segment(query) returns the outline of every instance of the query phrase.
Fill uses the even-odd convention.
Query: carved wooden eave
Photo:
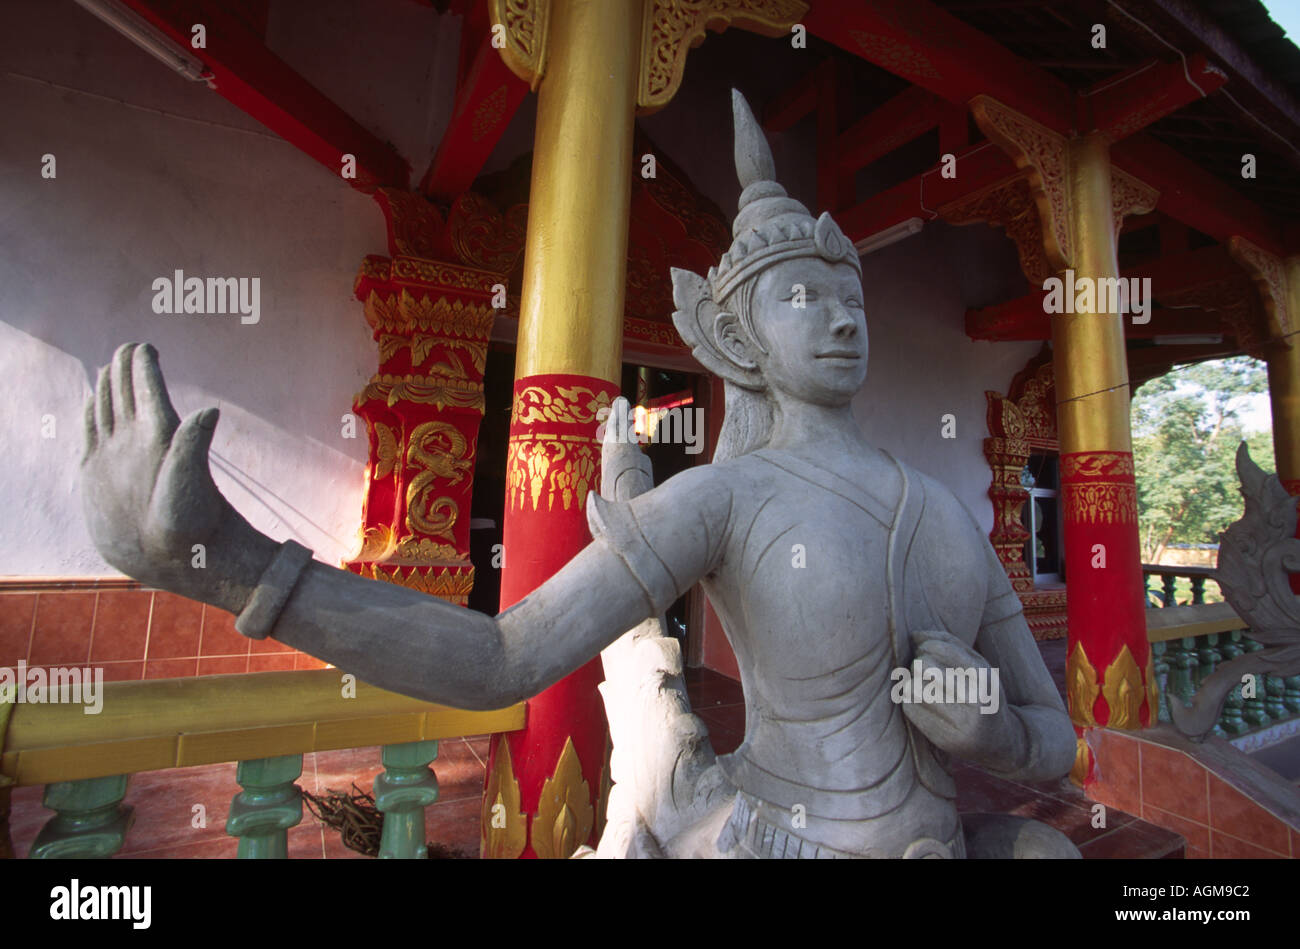
[[[1287,284],[1283,260],[1241,236],[1232,236],[1228,242],[1229,254],[1243,269],[1255,286],[1266,321],[1267,330],[1273,345],[1289,347],[1291,315],[1289,311]]]
[[[661,109],[673,99],[683,79],[687,52],[704,41],[706,31],[720,32],[732,26],[769,36],[785,35],[810,10],[803,0],[644,0],[636,105],[643,114]],[[500,53],[510,70],[536,90],[547,69],[550,0],[489,0],[492,23],[505,26],[505,44]]]

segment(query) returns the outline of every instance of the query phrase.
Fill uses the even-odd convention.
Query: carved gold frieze
[[[586,843],[592,831],[594,816],[589,785],[584,777],[576,750],[571,737],[566,740],[552,776],[543,783],[537,811],[532,820],[531,842],[534,851],[541,859],[567,859],[580,846]]]
[[[523,852],[527,842],[527,820],[521,809],[521,793],[514,771],[508,741],[503,738],[499,742],[497,751],[484,793],[481,811],[481,859],[517,859]]]
[[[672,98],[681,84],[688,50],[702,43],[707,28],[718,33],[732,25],[768,36],[788,35],[792,27],[808,12],[808,5],[800,0],[645,0],[637,97],[637,107],[647,111],[663,108]]]
[[[1157,206],[1159,195],[1158,191],[1131,175],[1113,166],[1111,172],[1112,215],[1115,232],[1117,239],[1125,217],[1151,213]]]
[[[1093,711],[1095,701],[1101,690],[1098,684],[1096,671],[1086,656],[1082,642],[1078,641],[1069,655],[1066,664],[1066,686],[1069,711],[1072,721],[1079,726],[1088,727],[1096,724]]]
[[[503,61],[514,74],[530,84],[530,88],[535,91],[545,71],[547,46],[547,31],[550,9],[550,0],[489,0],[489,16],[494,26],[503,26],[505,44],[501,51]]]
[[[1275,338],[1285,337],[1289,332],[1290,321],[1286,278],[1282,260],[1240,236],[1231,236],[1228,243],[1229,254],[1248,274],[1256,286],[1269,322],[1269,329]]]
[[[1067,269],[1072,259],[1072,242],[1070,232],[1070,208],[1068,192],[1068,155],[1065,137],[988,96],[980,95],[971,100],[972,115],[985,135],[1012,157],[1018,168],[1031,170],[1027,180],[1030,192],[1039,213],[1041,238],[1051,272]]]
[[[477,267],[504,275],[513,272],[524,249],[528,206],[523,204],[513,206],[501,214],[486,198],[471,192],[460,196],[453,202],[448,219],[448,231],[452,247],[460,259]]]
[[[403,400],[433,405],[438,408],[455,407],[477,409],[481,414],[485,409],[482,384],[464,379],[459,379],[442,376],[400,376],[389,374],[377,374],[355,398],[355,404],[360,405],[373,399],[384,402],[390,407]]]
[[[466,605],[473,586],[474,570],[472,566],[431,568],[416,566],[391,568],[386,569],[377,564],[363,564],[360,569],[360,575],[406,587],[462,605]]]
[[[1140,727],[1139,709],[1147,695],[1147,687],[1142,674],[1126,643],[1107,669],[1102,686],[1102,693],[1109,708],[1107,727],[1117,729],[1136,729]]]
[[[364,304],[365,319],[376,333],[400,334],[404,336],[421,333],[452,338],[488,339],[496,314],[488,304],[469,303],[423,293],[416,295],[403,287],[397,294],[382,295],[376,290],[371,291]]]
[[[1043,242],[1043,227],[1038,203],[1034,198],[1029,181],[1029,172],[1023,172],[1013,177],[984,188],[940,207],[937,212],[948,223],[958,225],[985,223],[1001,228],[1016,245],[1022,271],[1031,283],[1040,284],[1055,273],[1054,264],[1048,259]]]
[[[507,501],[512,510],[568,510],[575,505],[579,511],[584,508],[586,496],[594,485],[599,471],[600,448],[594,439],[585,436],[557,435],[545,433],[526,433],[509,438],[507,464]]]
[[[1252,292],[1251,279],[1244,274],[1239,277],[1228,277],[1173,292],[1160,293],[1158,299],[1162,306],[1179,309],[1195,307],[1215,314],[1235,336],[1239,346],[1255,358],[1265,360],[1264,343],[1268,336],[1268,318],[1264,313],[1259,293]]]

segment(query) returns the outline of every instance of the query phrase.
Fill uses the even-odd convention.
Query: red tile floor
[[[136,819],[120,857],[234,857],[237,844],[223,830],[231,798],[237,790],[234,763],[134,775],[125,802],[135,807]],[[1027,785],[994,777],[975,767],[957,764],[958,810],[1012,813],[1044,821],[1065,832],[1087,858],[1122,857],[1182,857],[1183,837],[1108,807],[1105,827],[1093,828],[1092,803],[1067,780]],[[426,810],[427,839],[467,857],[478,857],[479,813],[489,739],[481,736],[441,742],[433,768],[440,784],[440,800]],[[707,725],[717,753],[731,752],[743,738],[744,708],[739,682],[709,670],[694,669],[685,676],[692,707]],[[353,782],[368,792],[380,768],[378,747],[306,754],[300,787],[319,795],[330,789],[348,790]],[[305,809],[303,822],[288,833],[290,858],[357,858],[361,856],[343,847],[337,833],[322,825]],[[14,789],[10,829],[16,854],[25,854],[49,813],[40,806],[41,787]],[[1049,668],[1063,685],[1064,643],[1041,643]],[[203,805],[206,826],[195,827],[196,805]]]

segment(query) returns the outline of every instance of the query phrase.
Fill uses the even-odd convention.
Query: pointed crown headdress
[[[673,322],[697,359],[708,369],[749,389],[762,385],[752,372],[743,371],[722,353],[714,339],[714,318],[729,295],[748,279],[783,260],[817,256],[828,262],[849,264],[861,275],[859,254],[827,212],[815,220],[803,204],[789,197],[777,180],[771,150],[743,95],[732,89],[735,167],[742,190],[733,229],[733,242],[716,267],[710,268],[707,277],[673,268],[674,304]]]

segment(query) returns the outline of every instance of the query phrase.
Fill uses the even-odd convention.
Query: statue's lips
[[[830,352],[816,354],[816,359],[835,359],[858,360],[862,358],[860,353],[852,351],[834,351]]]

